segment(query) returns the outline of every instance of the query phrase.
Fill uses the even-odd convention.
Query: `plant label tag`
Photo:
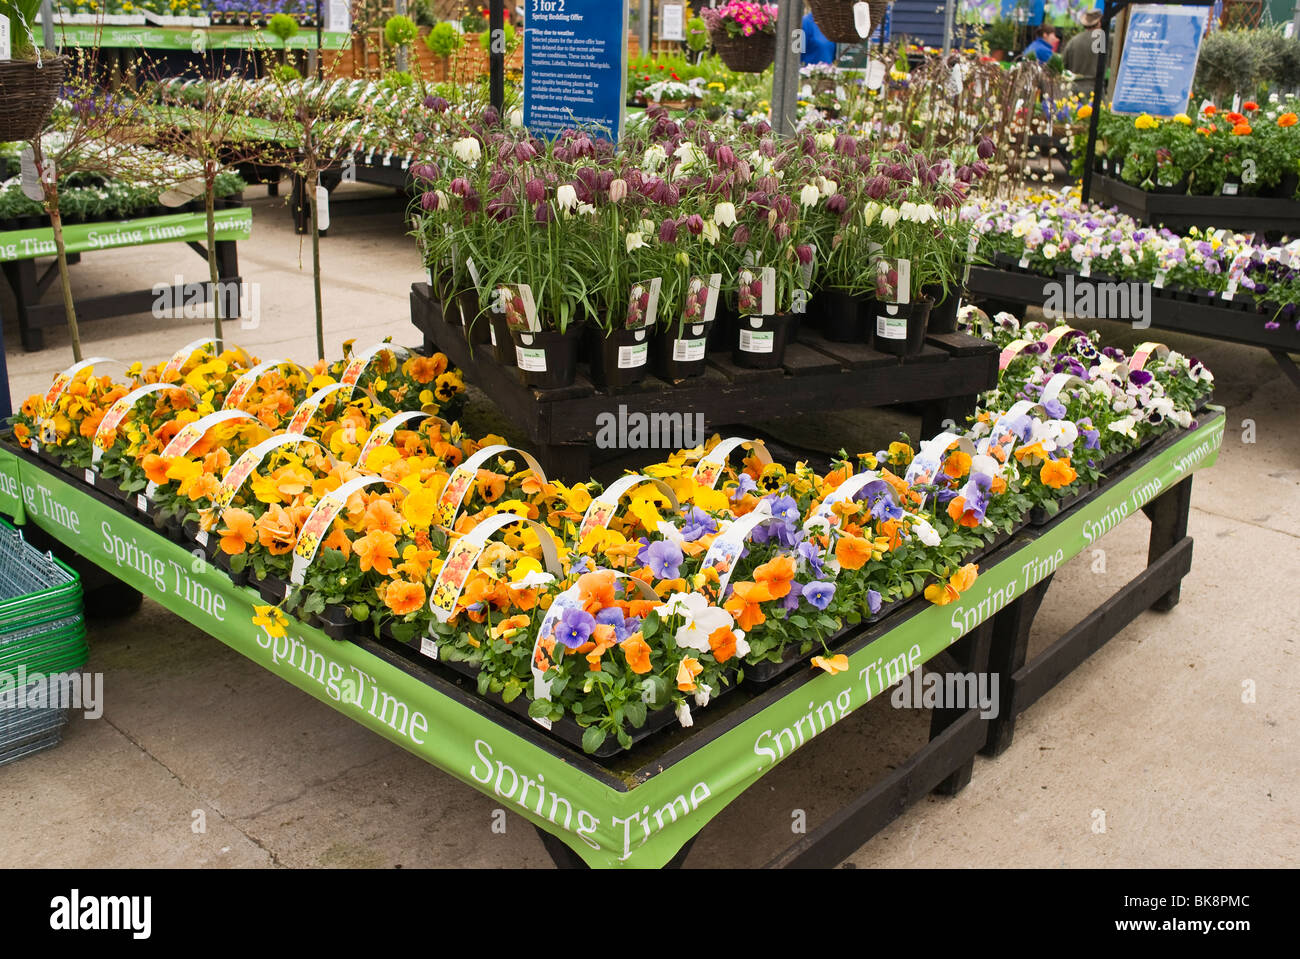
[[[1029,258],[1028,253],[1025,253],[1018,262],[1019,269],[1026,270],[1029,268]]]
[[[805,264],[801,264],[801,277],[802,275],[805,290],[811,289],[813,276],[815,269],[815,260],[817,251],[816,246],[812,244],[808,244],[811,253],[809,262]]]
[[[321,232],[328,230],[330,224],[329,201],[329,191],[322,185],[318,184],[316,188],[317,218],[317,229]]]
[[[628,346],[619,346],[617,364],[619,369],[630,369],[639,368],[645,365],[648,359],[648,344],[642,343]]]
[[[885,305],[877,315],[877,322],[876,335],[882,338],[892,340],[905,340],[907,336],[907,316],[890,316],[887,311],[898,309],[893,305]]]
[[[897,262],[897,281],[898,303],[905,305],[910,304],[910,259],[900,258]]]
[[[967,252],[967,256],[964,273],[963,282],[964,287],[969,285],[971,271],[974,257],[977,251],[979,239],[977,234],[973,233],[968,239]]]
[[[159,195],[159,204],[171,208],[178,207],[206,194],[206,185],[204,179],[200,176],[173,184],[170,188]]]
[[[1225,195],[1235,196],[1238,192],[1238,184],[1234,183],[1224,183],[1222,189],[1222,194]]]
[[[1241,106],[1241,99],[1240,94],[1234,94],[1232,106],[1232,112],[1239,113]]]
[[[472,258],[467,258],[466,262],[466,266],[476,291],[481,290],[482,286],[480,275],[476,264]]]
[[[1236,277],[1231,277],[1225,290],[1222,295],[1222,298],[1227,301],[1232,300],[1238,286],[1238,281]]]
[[[1163,289],[1166,282],[1167,272],[1162,270],[1162,271],[1157,272],[1153,285],[1154,289]]]
[[[148,507],[148,501],[144,494],[137,494],[136,501],[137,509],[141,512],[146,512]]]
[[[436,642],[428,636],[425,636],[420,638],[420,653],[432,659],[438,660],[438,647]]]
[[[503,305],[508,328],[512,331],[534,333],[540,332],[540,323],[531,287],[526,283],[512,286],[502,286],[498,289],[504,291],[501,301]]]
[[[675,339],[673,345],[673,361],[678,362],[690,362],[702,360],[705,354],[707,340],[701,337],[697,339]]]
[[[9,60],[11,57],[10,24],[7,16],[0,15],[0,60]]]
[[[96,472],[92,469],[88,468],[84,472],[84,479],[87,484],[94,485]]]
[[[739,349],[743,352],[759,354],[771,354],[774,349],[774,333],[769,331],[753,331],[741,329],[739,333]]]
[[[859,36],[864,39],[869,38],[871,31],[871,24],[870,9],[868,3],[864,2],[856,2],[853,7],[853,11],[855,28]]]
[[[546,372],[547,368],[545,351],[540,349],[527,349],[521,346],[516,346],[516,357],[517,365],[520,369],[531,372]]]
[[[640,330],[653,326],[656,320],[658,301],[662,282],[662,278],[656,277],[646,283],[634,283],[630,292],[625,324],[625,330]]]
[[[763,315],[773,315],[776,311],[776,275],[775,268],[765,267],[760,270],[760,281],[762,285],[761,296],[761,310]]]
[[[392,155],[392,151],[388,151],[383,155],[382,159],[382,163],[385,167],[391,165]]]
[[[1084,257],[1081,263],[1080,275],[1085,278],[1089,278],[1091,274],[1090,270],[1091,264],[1091,257]]]
[[[21,190],[26,197],[35,202],[44,202],[44,189],[42,181],[47,182],[53,182],[54,178],[53,160],[46,158],[44,161],[42,175],[38,175],[34,159],[34,154],[30,146],[25,146],[20,153]]]
[[[865,84],[867,88],[875,90],[880,89],[884,82],[886,74],[886,67],[881,61],[873,60],[867,67],[865,75]]]

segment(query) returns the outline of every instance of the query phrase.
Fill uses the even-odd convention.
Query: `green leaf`
[[[550,700],[542,699],[533,700],[529,705],[528,712],[529,717],[534,719],[547,718],[550,716],[553,704]]]
[[[916,592],[922,592],[925,584],[925,577],[921,574],[913,574],[911,578],[911,585]]]
[[[501,694],[504,702],[508,704],[518,697],[522,691],[522,686],[517,679],[511,679],[505,684]]]
[[[647,715],[646,704],[640,700],[633,700],[624,704],[623,709],[624,716],[633,727],[638,728],[642,727],[645,723]]]
[[[484,695],[488,692],[491,676],[485,669],[479,673],[477,677],[477,688],[479,695]]]
[[[368,605],[364,603],[356,603],[351,608],[351,615],[354,620],[358,622],[363,622],[369,618],[370,614],[370,609]]]
[[[630,749],[632,745],[632,738],[621,726],[617,731],[617,738],[621,747],[625,749]]]
[[[584,734],[582,740],[582,744],[583,748],[586,753],[593,753],[603,745],[607,735],[604,729],[598,726],[589,726]]]
[[[644,619],[641,626],[641,632],[644,639],[648,640],[657,634],[660,626],[660,620],[657,612],[651,611]]]

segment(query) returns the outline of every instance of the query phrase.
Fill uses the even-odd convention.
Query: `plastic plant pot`
[[[538,389],[555,389],[571,385],[575,381],[580,344],[584,323],[571,323],[565,332],[547,331],[532,333],[510,332],[514,344],[516,362],[525,385]]]
[[[736,366],[753,369],[772,369],[780,367],[784,357],[785,349],[796,327],[797,318],[792,314],[782,314],[766,315],[754,314],[738,318],[732,357]]]
[[[912,356],[920,353],[924,343],[932,301],[927,297],[921,297],[908,304],[901,304],[881,302],[877,304],[875,330],[875,349],[884,353],[900,356]]]
[[[821,318],[821,330],[826,339],[833,342],[850,343],[869,342],[872,331],[868,328],[866,298],[829,288],[819,293],[815,301],[817,312]]]
[[[591,377],[595,387],[615,389],[632,385],[642,380],[648,370],[654,331],[642,328],[633,330],[621,329],[604,334],[602,330],[596,330],[590,352]]]
[[[660,378],[671,382],[701,375],[705,372],[709,329],[709,324],[700,323],[671,328],[666,331],[661,331],[652,339],[651,350],[654,372]]]

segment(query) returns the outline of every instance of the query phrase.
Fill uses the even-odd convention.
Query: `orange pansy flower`
[[[651,671],[650,654],[650,648],[642,637],[641,633],[637,631],[620,645],[628,666],[636,674],[643,674]]]
[[[736,655],[736,637],[733,629],[722,625],[712,632],[708,638],[709,645],[716,662],[724,663]]]
[[[852,570],[860,569],[871,557],[872,551],[870,542],[860,537],[850,536],[842,536],[836,544],[836,557],[842,568]]]
[[[353,550],[359,559],[362,572],[373,569],[382,575],[388,575],[391,570],[391,560],[397,556],[396,539],[392,533],[380,530],[373,530],[353,543]]]
[[[771,598],[775,599],[785,597],[790,592],[790,582],[794,578],[796,570],[793,558],[788,556],[779,556],[758,567],[755,571],[755,581],[766,586]]]
[[[397,616],[404,616],[418,609],[424,604],[426,593],[423,584],[400,579],[392,582],[388,585],[384,598],[385,605]]]
[[[254,527],[254,518],[246,510],[235,508],[227,510],[224,516],[225,526],[220,530],[221,538],[220,547],[227,555],[234,555],[244,552],[246,546],[256,541],[258,537]]]
[[[703,671],[703,666],[695,659],[691,657],[685,657],[681,663],[676,678],[678,689],[684,692],[693,692],[696,688],[695,678]]]
[[[1065,457],[1058,460],[1050,460],[1044,463],[1040,471],[1039,477],[1044,484],[1054,489],[1059,489],[1072,483],[1077,479],[1077,472],[1071,467],[1069,457]]]
[[[829,657],[817,656],[812,658],[811,663],[813,667],[822,669],[831,675],[835,675],[848,669],[848,659],[845,653]]]

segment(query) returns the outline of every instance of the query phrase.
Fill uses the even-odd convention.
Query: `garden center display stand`
[[[461,326],[448,325],[427,283],[416,283],[411,292],[412,322],[423,335],[425,348],[440,351],[495,402],[513,425],[523,430],[548,474],[569,482],[590,476],[591,456],[602,413],[618,417],[621,409],[647,415],[701,413],[707,425],[755,422],[818,409],[849,409],[907,403],[921,406],[923,418],[920,436],[940,433],[946,420],[957,421],[973,410],[977,394],[997,385],[997,349],[990,342],[960,333],[932,335],[919,355],[900,359],[860,345],[828,342],[812,331],[804,331],[787,348],[781,369],[753,370],[734,366],[728,354],[709,354],[706,374],[672,384],[649,375],[640,383],[618,392],[598,391],[581,372],[572,386],[541,391],[523,386],[515,369],[501,366],[488,344],[470,345]]]
[[[53,234],[46,216],[41,226],[0,232],[0,264],[14,295],[22,345],[27,352],[44,349],[44,328],[64,326],[66,319],[63,302],[41,304],[40,299],[58,279],[57,260],[38,272],[36,257],[53,256]],[[99,223],[63,224],[69,264],[79,262],[81,252],[102,249],[117,249],[163,242],[184,242],[206,262],[206,218],[201,211]],[[251,211],[236,200],[218,200],[216,253],[220,282],[242,292],[237,256],[237,241],[251,234]],[[152,312],[161,295],[149,289],[76,299],[78,321]],[[186,303],[187,285],[172,287],[170,301],[178,310]],[[211,297],[206,267],[202,278],[205,301]]]
[[[1284,197],[1183,195],[1152,193],[1094,171],[1092,179],[1092,202],[1102,206],[1112,206],[1141,223],[1183,232],[1191,228],[1224,228],[1240,233],[1268,233],[1293,235],[1300,221],[1300,201]]]
[[[1265,329],[1266,316],[1257,313],[1243,301],[1228,301],[1204,297],[1190,298],[1185,295],[1152,288],[1150,302],[1150,326],[1234,343],[1264,348],[1269,351],[1288,378],[1300,389],[1300,372],[1289,353],[1300,353],[1300,332],[1294,328],[1294,320],[1283,320],[1278,330]],[[1045,284],[1064,282],[1062,277],[1050,277],[1024,271],[986,267],[972,267],[967,288],[969,296],[976,301],[986,298],[999,303],[1012,303],[1041,307],[1047,295]],[[1103,282],[1074,276],[1073,282],[1076,292],[1090,283]]]
[[[829,642],[848,657],[848,669],[835,675],[803,667],[768,687],[744,685],[724,701],[699,710],[690,729],[674,725],[601,762],[562,742],[541,727],[476,695],[470,681],[405,645],[368,639],[340,643],[293,619],[285,637],[274,640],[251,622],[259,594],[233,585],[226,575],[113,506],[107,496],[8,443],[0,444],[0,511],[39,527],[276,675],[491,797],[546,832],[548,850],[563,864],[660,866],[680,862],[694,836],[726,806],[802,745],[918,669],[998,672],[1004,711],[991,723],[970,708],[932,714],[929,740],[910,757],[772,860],[772,866],[827,866],[842,860],[913,802],[935,789],[955,793],[970,779],[975,753],[1006,748],[1018,714],[1146,608],[1168,608],[1177,601],[1180,580],[1190,567],[1191,541],[1186,535],[1191,471],[1213,465],[1223,438],[1224,416],[1213,410],[1192,431],[1171,431],[1118,465],[1106,482],[1040,527],[1026,528],[982,561],[976,586],[948,606],[913,600],[878,622],[851,627]],[[1097,529],[1110,527],[1142,507],[1153,517],[1147,569],[1029,664],[1024,641],[1046,584],[1059,566],[1088,547]],[[150,557],[146,572],[133,565],[116,566],[102,544],[119,541]],[[363,676],[365,695],[342,696],[338,682],[344,676]],[[156,580],[152,572],[160,562],[169,572]]]

